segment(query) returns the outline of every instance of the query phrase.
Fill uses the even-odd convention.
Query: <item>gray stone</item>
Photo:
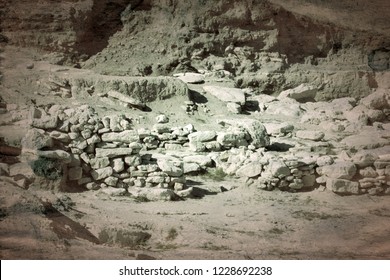
[[[374,178],[378,176],[378,173],[370,166],[359,170],[359,174],[363,177]]]
[[[347,195],[358,194],[360,193],[359,188],[359,183],[357,182],[353,182],[348,180],[340,179],[336,179],[329,178],[326,182],[326,187],[334,192],[338,194]]]
[[[206,142],[214,140],[216,136],[216,132],[214,131],[200,131],[189,134],[188,137],[190,142]]]
[[[204,168],[205,167],[212,166],[213,162],[211,158],[209,156],[203,155],[190,155],[192,156],[187,156],[183,157],[183,161],[189,163],[196,163],[200,166]]]
[[[389,99],[390,101],[390,93],[389,89],[377,89],[375,92],[365,97],[360,100],[360,104],[362,104],[369,108],[381,110],[390,108]]]
[[[303,139],[305,139],[315,141],[319,141],[324,138],[325,134],[323,132],[319,131],[301,130],[296,132],[296,137]]]
[[[341,179],[351,180],[357,171],[356,165],[351,162],[337,162],[331,165],[321,167],[321,175],[325,175],[330,178]]]
[[[227,109],[228,111],[233,113],[236,114],[240,114],[242,111],[241,105],[236,103],[229,102],[228,104],[227,102]]]
[[[78,180],[82,178],[82,174],[83,170],[82,167],[73,167],[68,170],[68,179],[72,181],[74,180]]]
[[[144,107],[144,104],[140,101],[133,98],[127,95],[126,95],[114,90],[111,90],[107,92],[107,94],[108,96],[114,98],[131,105],[132,106],[136,106],[142,108]]]
[[[316,164],[321,167],[321,166],[330,165],[334,163],[334,161],[332,157],[328,156],[322,156],[317,159]]]
[[[126,164],[130,166],[136,167],[142,164],[142,160],[140,156],[139,155],[136,155],[132,156],[128,156],[124,158]]]
[[[106,133],[101,136],[102,141],[107,142],[118,142],[127,143],[129,144],[133,142],[137,142],[139,139],[138,133],[134,130],[125,130],[125,131],[117,133],[113,132],[109,133]]]
[[[133,153],[133,149],[131,148],[119,148],[107,149],[101,148],[97,148],[95,149],[96,153],[96,157],[107,157],[111,158],[114,157],[131,155]]]
[[[98,158],[94,158],[90,160],[90,164],[93,169],[100,169],[106,167],[110,164],[110,161],[108,157],[102,157]]]
[[[156,118],[156,122],[159,123],[168,123],[169,121],[169,119],[166,115],[162,114],[160,116],[159,114]]]
[[[53,143],[52,138],[46,134],[45,134],[44,130],[38,129],[36,129],[32,128],[34,129],[29,129],[26,134],[21,141],[22,149],[25,150],[37,150],[48,147],[52,147]]]
[[[32,121],[31,125],[36,128],[47,129],[55,129],[57,126],[58,120],[57,116],[44,116],[38,119],[32,119]]]
[[[203,83],[205,78],[203,74],[195,73],[178,73],[173,76],[179,79],[185,83],[190,84],[198,84]]]
[[[197,172],[201,171],[202,169],[199,164],[192,162],[184,162],[183,165],[183,173],[186,174],[190,173]]]
[[[246,99],[244,91],[240,89],[216,86],[204,86],[203,88],[206,92],[207,93],[212,95],[224,102],[229,102],[236,103],[241,105],[245,105]]]
[[[69,133],[65,133],[57,131],[51,131],[49,134],[50,137],[54,139],[59,140],[59,141],[67,143],[68,142],[71,140],[68,134]]]
[[[113,173],[113,171],[112,167],[108,166],[109,167],[106,167],[94,170],[91,171],[91,174],[94,180],[99,180],[104,179],[112,175]]]
[[[115,187],[116,187],[118,182],[118,178],[111,176],[108,177],[104,179],[104,184],[105,182],[108,186]]]
[[[101,138],[97,135],[95,134],[91,136],[92,137],[86,140],[88,145],[96,144],[97,143],[101,142]]]
[[[284,162],[276,160],[277,161],[270,161],[268,168],[268,169],[271,173],[273,177],[279,178],[283,178],[290,175],[291,174],[290,170],[286,165]]]
[[[56,150],[44,151],[38,150],[37,153],[37,155],[41,157],[59,160],[63,162],[64,163],[70,163],[72,160],[72,158],[70,154],[62,150]]]
[[[164,159],[159,159],[157,162],[158,167],[164,172],[168,174],[170,176],[176,177],[180,177],[183,173],[183,166],[182,162],[178,161],[171,161]]]
[[[0,163],[0,176],[8,176],[9,174],[9,165],[5,163]]]
[[[152,129],[152,131],[160,134],[165,133],[170,133],[171,131],[171,127],[167,124],[155,124]]]
[[[122,158],[117,158],[113,160],[112,165],[114,172],[119,173],[124,170],[124,162]]]
[[[240,176],[241,177],[248,177],[250,178],[255,177],[260,175],[262,171],[262,166],[260,163],[256,162],[251,162],[241,167],[236,171],[236,175]]]
[[[317,87],[306,84],[302,84],[297,87],[292,89],[291,89],[283,91],[279,94],[278,99],[282,99],[288,97],[302,102],[309,101],[313,101],[317,93]]]

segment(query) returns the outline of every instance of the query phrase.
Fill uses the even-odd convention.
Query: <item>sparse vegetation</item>
[[[44,177],[50,180],[56,180],[61,178],[63,174],[62,166],[60,162],[58,160],[41,157],[39,157],[39,158],[31,163],[31,166],[34,173],[38,176]]]
[[[172,227],[172,228],[169,229],[168,234],[166,238],[166,240],[171,240],[169,241],[176,239],[176,238],[178,235],[178,233],[176,229]]]
[[[222,168],[214,168],[212,169],[208,169],[206,174],[204,175],[207,177],[215,181],[223,181],[225,179],[228,174],[224,172]]]

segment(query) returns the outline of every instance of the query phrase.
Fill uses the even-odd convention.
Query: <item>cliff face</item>
[[[291,0],[287,1],[271,0],[245,1],[231,0],[227,1],[217,0],[210,1],[198,0],[185,1],[171,0],[45,0],[32,4],[26,0],[6,0],[1,4],[2,16],[1,28],[4,35],[14,44],[64,53],[74,61],[90,57],[82,66],[104,74],[140,76],[156,75],[169,75],[175,72],[192,71],[199,69],[219,69],[233,73],[237,85],[243,87],[251,86],[257,88],[259,92],[270,94],[303,82],[313,82],[325,92],[334,92],[329,98],[352,94],[358,96],[365,95],[377,82],[371,70],[387,71],[388,67],[390,38],[386,12],[389,5],[388,1],[380,0],[372,1],[368,4],[363,1],[343,1]],[[345,72],[340,77],[336,75],[341,71]],[[342,80],[349,81],[346,86]]]

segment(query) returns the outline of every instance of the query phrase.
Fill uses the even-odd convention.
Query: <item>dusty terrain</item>
[[[326,5],[321,1],[231,1],[226,5],[219,1],[212,7],[201,1],[104,1],[99,4],[95,1],[41,1],[27,13],[17,12],[27,1],[19,1],[13,5],[6,1],[0,5],[4,19],[0,24],[0,138],[0,259],[390,259],[390,99],[388,2],[382,1],[370,6],[363,1],[331,1]],[[159,116],[167,116],[170,132],[147,134],[161,141],[158,145],[139,139],[141,158],[148,152],[189,164],[183,158],[190,155],[209,157],[211,163],[197,166],[196,172],[185,173],[185,184],[180,176],[168,174],[170,182],[153,185],[138,175],[133,182],[127,177],[139,171],[124,159],[128,174],[114,164],[114,159],[110,158],[115,185],[105,179],[90,178],[91,167],[80,160],[86,154],[94,160],[95,142],[79,149],[60,139],[60,125],[50,127],[42,121],[58,115],[63,125],[67,119],[59,114],[72,108],[81,113],[84,104],[94,111],[93,118],[101,121],[107,116],[126,115],[126,131],[154,130]],[[59,178],[46,178],[33,171],[34,155],[63,150],[73,158]],[[235,136],[245,134],[231,146],[221,140],[218,149],[194,146],[193,140],[172,138],[174,127],[183,128],[191,123],[196,132],[215,132],[213,140],[203,145],[211,145],[228,132]],[[246,100],[241,104],[223,101],[206,90],[208,86],[241,88]],[[255,136],[239,126],[229,125],[250,120],[262,122],[268,131],[260,138],[266,144],[255,144]],[[53,146],[35,148],[39,141],[26,137],[33,127],[41,129],[55,139]],[[200,82],[178,83],[173,77],[179,73],[202,74]],[[115,139],[101,141],[109,148],[137,147]],[[129,90],[138,79],[150,82],[149,91]],[[296,88],[305,84],[305,101],[283,90]],[[169,196],[149,197],[140,191],[164,190],[169,188]],[[294,168],[283,164],[301,159],[306,165]],[[281,161],[285,169],[271,170],[272,163]],[[72,180],[73,173],[68,170],[80,170],[80,176]],[[255,163],[261,170],[242,169]],[[71,126],[65,136],[80,132]],[[95,132],[103,139],[105,132]],[[282,94],[290,94],[290,98],[282,98]],[[347,184],[341,187],[335,181]]]

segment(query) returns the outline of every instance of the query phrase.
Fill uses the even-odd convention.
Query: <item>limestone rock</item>
[[[192,156],[187,156],[183,157],[183,161],[189,163],[196,163],[200,166],[204,168],[204,167],[208,167],[212,166],[213,162],[211,158],[209,156],[203,155],[190,155]]]
[[[62,150],[54,150],[44,151],[38,150],[37,153],[37,155],[41,157],[59,160],[65,163],[70,163],[72,160],[71,155],[68,153]]]
[[[169,119],[166,115],[162,114],[160,116],[159,114],[156,118],[157,123],[168,123],[169,121]]]
[[[345,195],[359,194],[359,183],[357,182],[353,182],[348,180],[340,179],[336,179],[329,178],[326,182],[326,187],[334,192],[338,194]]]
[[[114,171],[114,172],[119,173],[124,170],[124,162],[122,158],[118,158],[114,159],[112,163],[112,167]]]
[[[46,134],[44,130],[38,129],[32,128],[34,129],[29,129],[25,136],[23,138],[21,142],[21,143],[23,150],[38,150],[47,147],[51,147],[53,144],[52,138]]]
[[[55,129],[57,126],[58,120],[57,116],[44,116],[38,119],[33,119],[31,125],[36,128],[47,129]]]
[[[216,136],[216,132],[214,131],[199,131],[189,134],[188,137],[190,142],[206,142],[214,140],[214,139]]]
[[[305,139],[315,141],[319,141],[324,138],[325,134],[323,132],[319,131],[301,130],[296,132],[296,137],[303,139]]]
[[[390,108],[390,102],[389,104],[390,98],[390,91],[385,89],[379,89],[375,91],[375,92],[360,100],[360,104],[362,104],[369,108],[381,110]]]
[[[291,174],[290,170],[283,161],[277,160],[275,161],[270,161],[270,163],[268,169],[270,173],[271,171],[272,176],[276,178],[283,178],[290,175]]]
[[[227,104],[227,109],[228,111],[233,113],[236,114],[240,114],[242,111],[241,105],[240,105],[236,103],[230,102],[228,103]]]
[[[306,84],[302,84],[297,87],[292,89],[291,89],[283,91],[279,94],[278,99],[282,99],[288,97],[296,100],[302,102],[315,100],[314,99],[317,93],[317,87]]]
[[[183,173],[186,174],[192,173],[194,172],[198,172],[202,170],[202,169],[199,164],[198,164],[194,162],[184,162],[183,165]]]
[[[241,167],[236,171],[236,175],[240,176],[241,177],[248,177],[250,178],[255,177],[260,175],[262,171],[262,166],[260,163],[256,162],[252,162],[250,163],[245,165]]]
[[[337,162],[333,164],[321,167],[321,175],[325,175],[330,178],[340,179],[344,179],[349,180],[353,178],[357,171],[357,169],[354,163],[350,162]]]
[[[195,73],[179,73],[172,75],[185,83],[190,84],[200,84],[204,82],[205,77],[203,74]]]
[[[107,149],[101,148],[97,148],[95,149],[96,153],[96,157],[98,158],[105,157],[113,158],[111,157],[125,156],[130,155],[133,153],[133,149],[131,148],[115,148]]]
[[[109,167],[106,167],[94,170],[91,171],[91,176],[92,176],[94,180],[99,180],[104,179],[112,175],[113,174],[113,170],[112,167],[108,166]]]
[[[93,169],[98,169],[106,167],[110,164],[109,158],[107,157],[98,157],[90,160],[90,164]]]
[[[216,86],[204,86],[203,88],[207,93],[212,95],[224,102],[229,102],[236,103],[240,105],[244,105],[246,101],[245,94],[241,89],[224,87]]]
[[[159,168],[170,176],[176,177],[180,177],[183,173],[183,166],[182,162],[178,161],[170,161],[166,159],[162,158],[157,161],[157,164]]]
[[[108,133],[104,133],[101,137],[102,141],[107,142],[117,142],[130,143],[135,142],[139,140],[139,137],[136,131],[132,130],[127,130],[125,131],[117,133],[115,132]]]
[[[69,133],[65,133],[57,131],[51,131],[49,134],[50,137],[54,139],[59,140],[59,141],[67,143],[68,142],[71,140],[68,134]]]
[[[144,107],[144,104],[141,102],[131,97],[114,90],[111,90],[107,92],[108,97],[112,97],[128,104],[132,106],[134,106],[142,108]]]

